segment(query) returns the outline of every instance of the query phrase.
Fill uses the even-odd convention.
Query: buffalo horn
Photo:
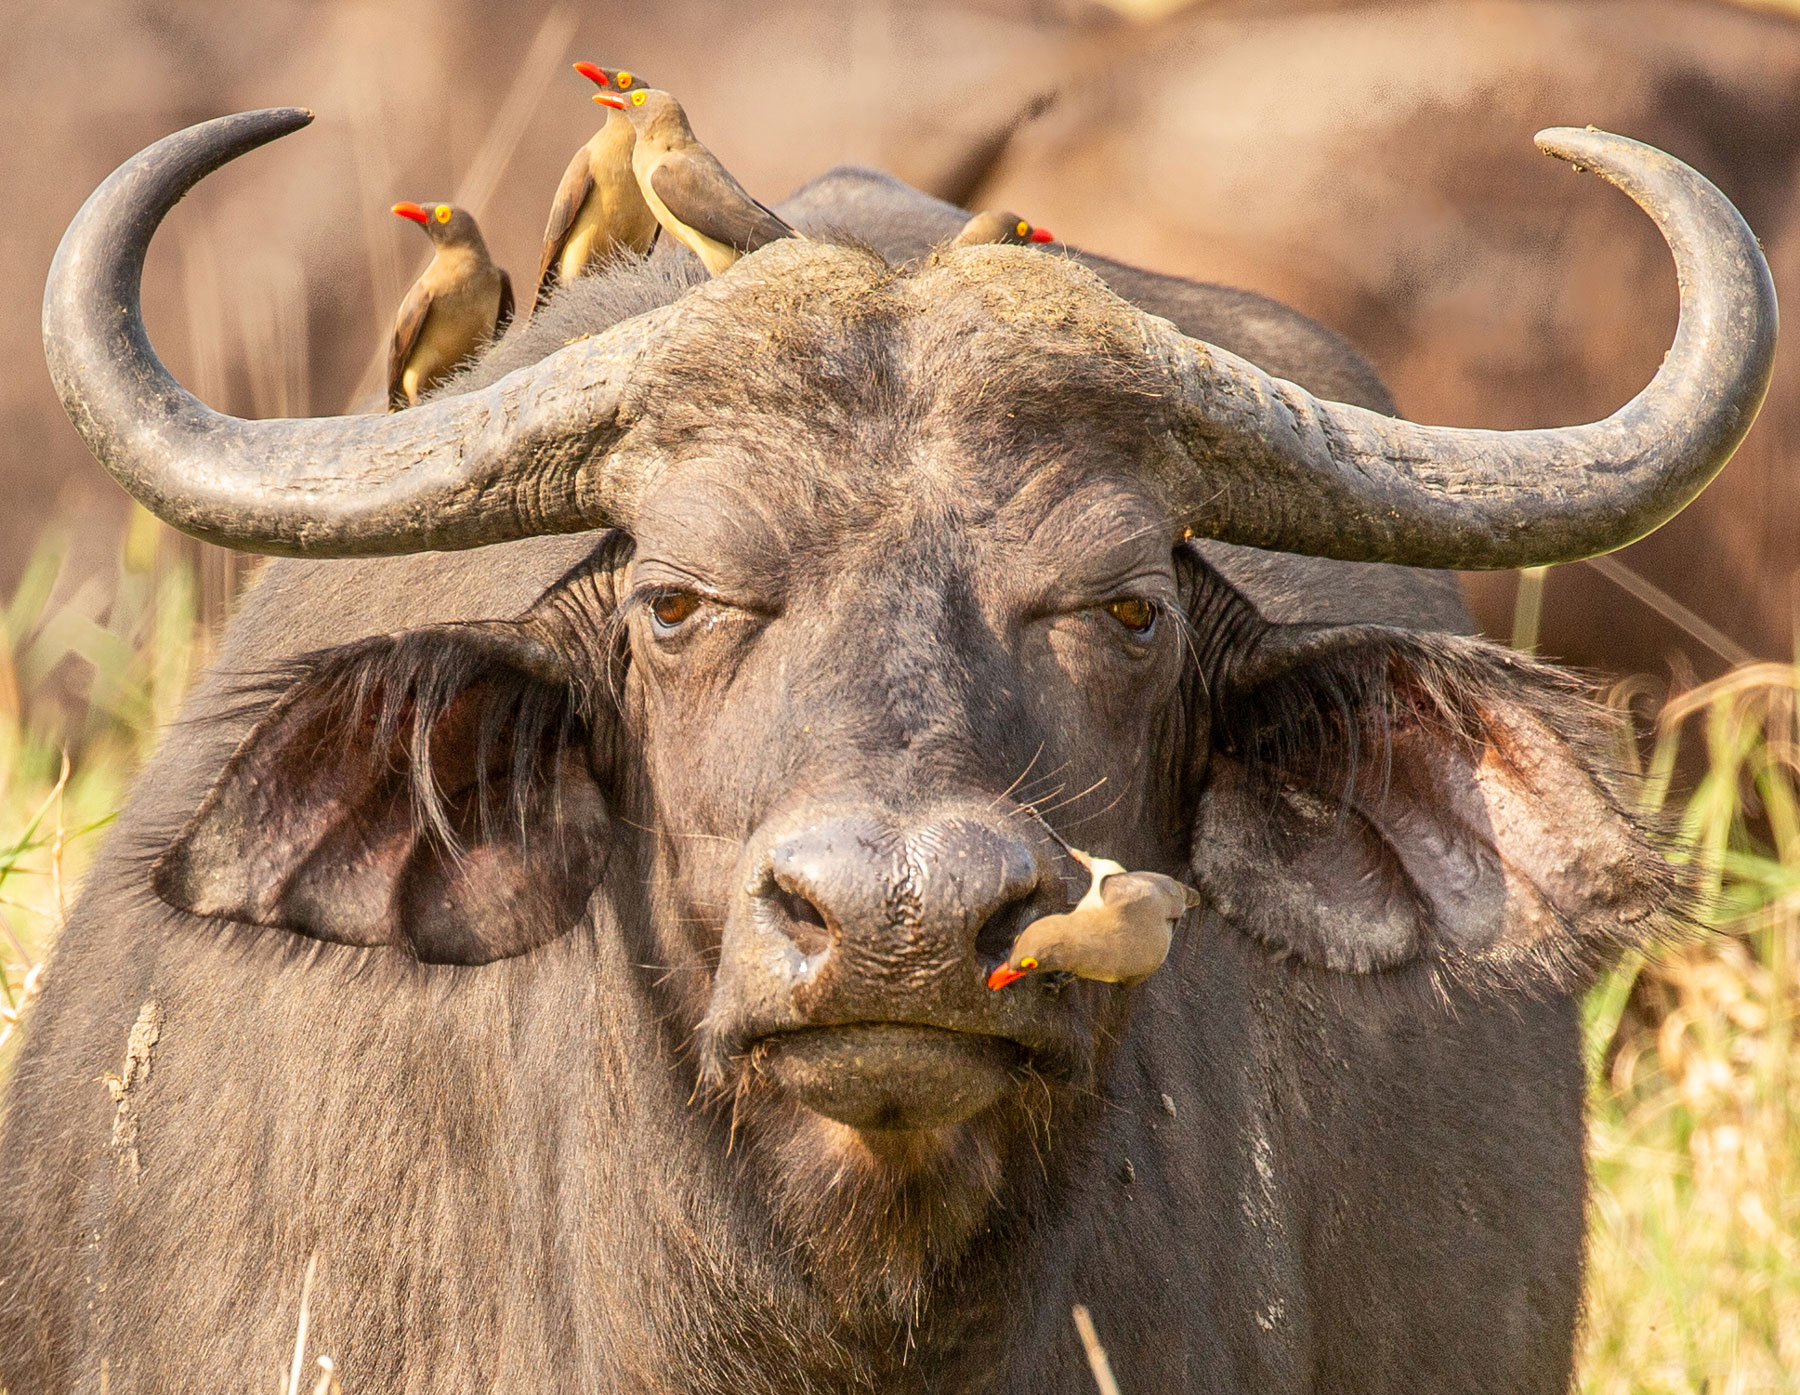
[[[149,241],[166,213],[201,178],[238,156],[309,124],[311,112],[279,107],[206,121],[159,141],[121,166],[89,198],[62,239],[47,284],[42,325],[50,373],[68,415],[100,462],[131,495],[172,526],[219,545],[278,554],[347,556],[464,548],[531,535],[607,527],[627,517],[636,482],[616,445],[626,433],[618,412],[637,362],[669,311],[652,311],[569,347],[480,391],[438,399],[396,414],[248,421],[212,411],[173,380],[148,341],[140,310],[141,273]]]
[[[1770,274],[1755,238],[1731,203],[1704,177],[1660,149],[1592,129],[1554,128],[1537,134],[1538,148],[1617,185],[1653,219],[1674,254],[1681,311],[1673,346],[1653,379],[1635,398],[1603,421],[1564,428],[1500,431],[1425,426],[1317,398],[1225,351],[1184,337],[1165,321],[1145,315],[1145,334],[1178,383],[1169,487],[1182,523],[1202,535],[1263,548],[1342,559],[1464,569],[1511,568],[1576,560],[1620,548],[1660,526],[1688,504],[1724,465],[1748,432],[1768,388],[1777,332],[1777,304]]]

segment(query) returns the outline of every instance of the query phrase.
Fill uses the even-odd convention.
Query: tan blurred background
[[[125,504],[72,435],[50,393],[37,343],[38,298],[57,237],[83,197],[119,161],[160,135],[206,116],[281,102],[314,107],[314,127],[217,175],[172,216],[152,255],[145,295],[153,338],[177,374],[211,403],[246,415],[345,411],[357,397],[426,241],[385,210],[395,198],[456,198],[476,207],[497,257],[523,285],[534,267],[544,216],[564,163],[597,119],[573,57],[631,66],[682,96],[702,137],[766,201],[842,161],[873,163],[958,203],[1010,207],[1077,244],[1154,267],[1267,291],[1346,333],[1372,356],[1410,417],[1462,425],[1556,424],[1601,415],[1632,395],[1654,369],[1673,329],[1673,279],[1657,236],[1621,196],[1534,153],[1529,136],[1543,124],[1590,122],[1664,145],[1719,181],[1764,238],[1784,290],[1795,277],[1795,161],[1800,152],[1800,27],[1783,14],[1697,0],[1461,0],[1403,5],[1196,4],[1086,0],[739,0],[330,3],[64,2],[13,11],[0,55],[0,114],[10,214],[0,222],[0,464],[13,506],[0,513],[0,588],[11,585],[48,519],[79,519],[73,574],[113,557]],[[1662,669],[1675,652],[1704,677],[1740,660],[1791,653],[1800,514],[1783,455],[1800,399],[1785,365],[1756,437],[1699,506],[1623,559],[1633,575],[1563,567],[1546,583],[1542,639],[1552,653],[1621,670]],[[1516,577],[1473,578],[1469,591],[1490,629],[1510,633]]]

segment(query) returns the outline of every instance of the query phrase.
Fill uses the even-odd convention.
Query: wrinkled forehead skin
[[[739,485],[739,503],[802,530],[833,537],[867,522],[871,512],[991,525],[1007,500],[1030,508],[1077,487],[1081,474],[1130,471],[1155,490],[1171,382],[1148,354],[1138,314],[1072,261],[1025,249],[984,246],[943,256],[914,269],[894,269],[870,251],[838,245],[786,242],[767,249],[686,298],[634,393],[635,435],[659,458],[643,463],[653,487],[632,530],[641,540],[655,529],[655,495],[705,461],[715,482]]]

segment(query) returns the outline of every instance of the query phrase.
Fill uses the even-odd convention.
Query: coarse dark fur
[[[1033,249],[929,253],[963,216],[876,176],[850,171],[808,186],[783,214],[862,241],[795,257],[792,282],[741,285],[657,360],[639,406],[673,459],[626,533],[532,540],[468,554],[271,566],[249,593],[220,660],[138,786],[59,945],[7,1092],[0,1142],[0,1377],[9,1391],[209,1392],[270,1379],[291,1349],[301,1271],[318,1254],[311,1334],[353,1391],[1083,1392],[1091,1383],[1067,1314],[1087,1303],[1128,1391],[1564,1391],[1579,1295],[1584,1189],[1576,991],[1618,946],[1654,933],[1671,877],[1604,775],[1605,719],[1559,674],[1466,637],[1443,577],[1182,543],[1135,472],[1162,408],[1099,288]],[[1147,984],[969,1000],[1020,1025],[990,1104],[942,1127],[854,1128],[803,1103],[777,1034],[738,1039],[763,968],[742,947],[770,847],[819,823],[906,838],[921,873],[892,922],[840,926],[811,1001],[822,1023],[933,1022],[995,946],[962,881],[934,871],[933,850],[963,834],[1024,851],[1032,906],[1066,893],[1042,819],[1093,850],[1194,880],[1209,902]],[[1266,302],[1101,264],[1114,290],[1314,389],[1385,405],[1365,365],[1335,338]],[[477,382],[682,292],[694,278],[674,256],[569,287],[463,382]],[[109,1093],[131,1027],[155,1003],[149,1072]],[[1128,583],[1168,619],[1140,636],[1105,608]],[[708,599],[660,631],[652,608],[702,582]],[[954,976],[919,948],[955,944]]]

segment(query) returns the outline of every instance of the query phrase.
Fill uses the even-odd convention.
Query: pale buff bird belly
[[[1077,913],[1045,917],[1033,926],[1042,924],[1041,934],[1063,939],[1078,950],[1074,961],[1061,965],[1083,979],[1131,985],[1153,974],[1166,960],[1172,942],[1173,922],[1163,917],[1146,918],[1143,924],[1125,926],[1105,913]]]
[[[500,307],[501,285],[498,271],[489,269],[435,295],[402,375],[402,386],[410,403],[416,403],[421,395],[440,382],[492,336]]]
[[[627,250],[641,254],[648,251],[659,223],[637,188],[635,179],[629,176],[630,188],[620,188],[615,181],[595,181],[584,200],[558,259],[558,275],[564,285],[586,274],[590,266]]]

